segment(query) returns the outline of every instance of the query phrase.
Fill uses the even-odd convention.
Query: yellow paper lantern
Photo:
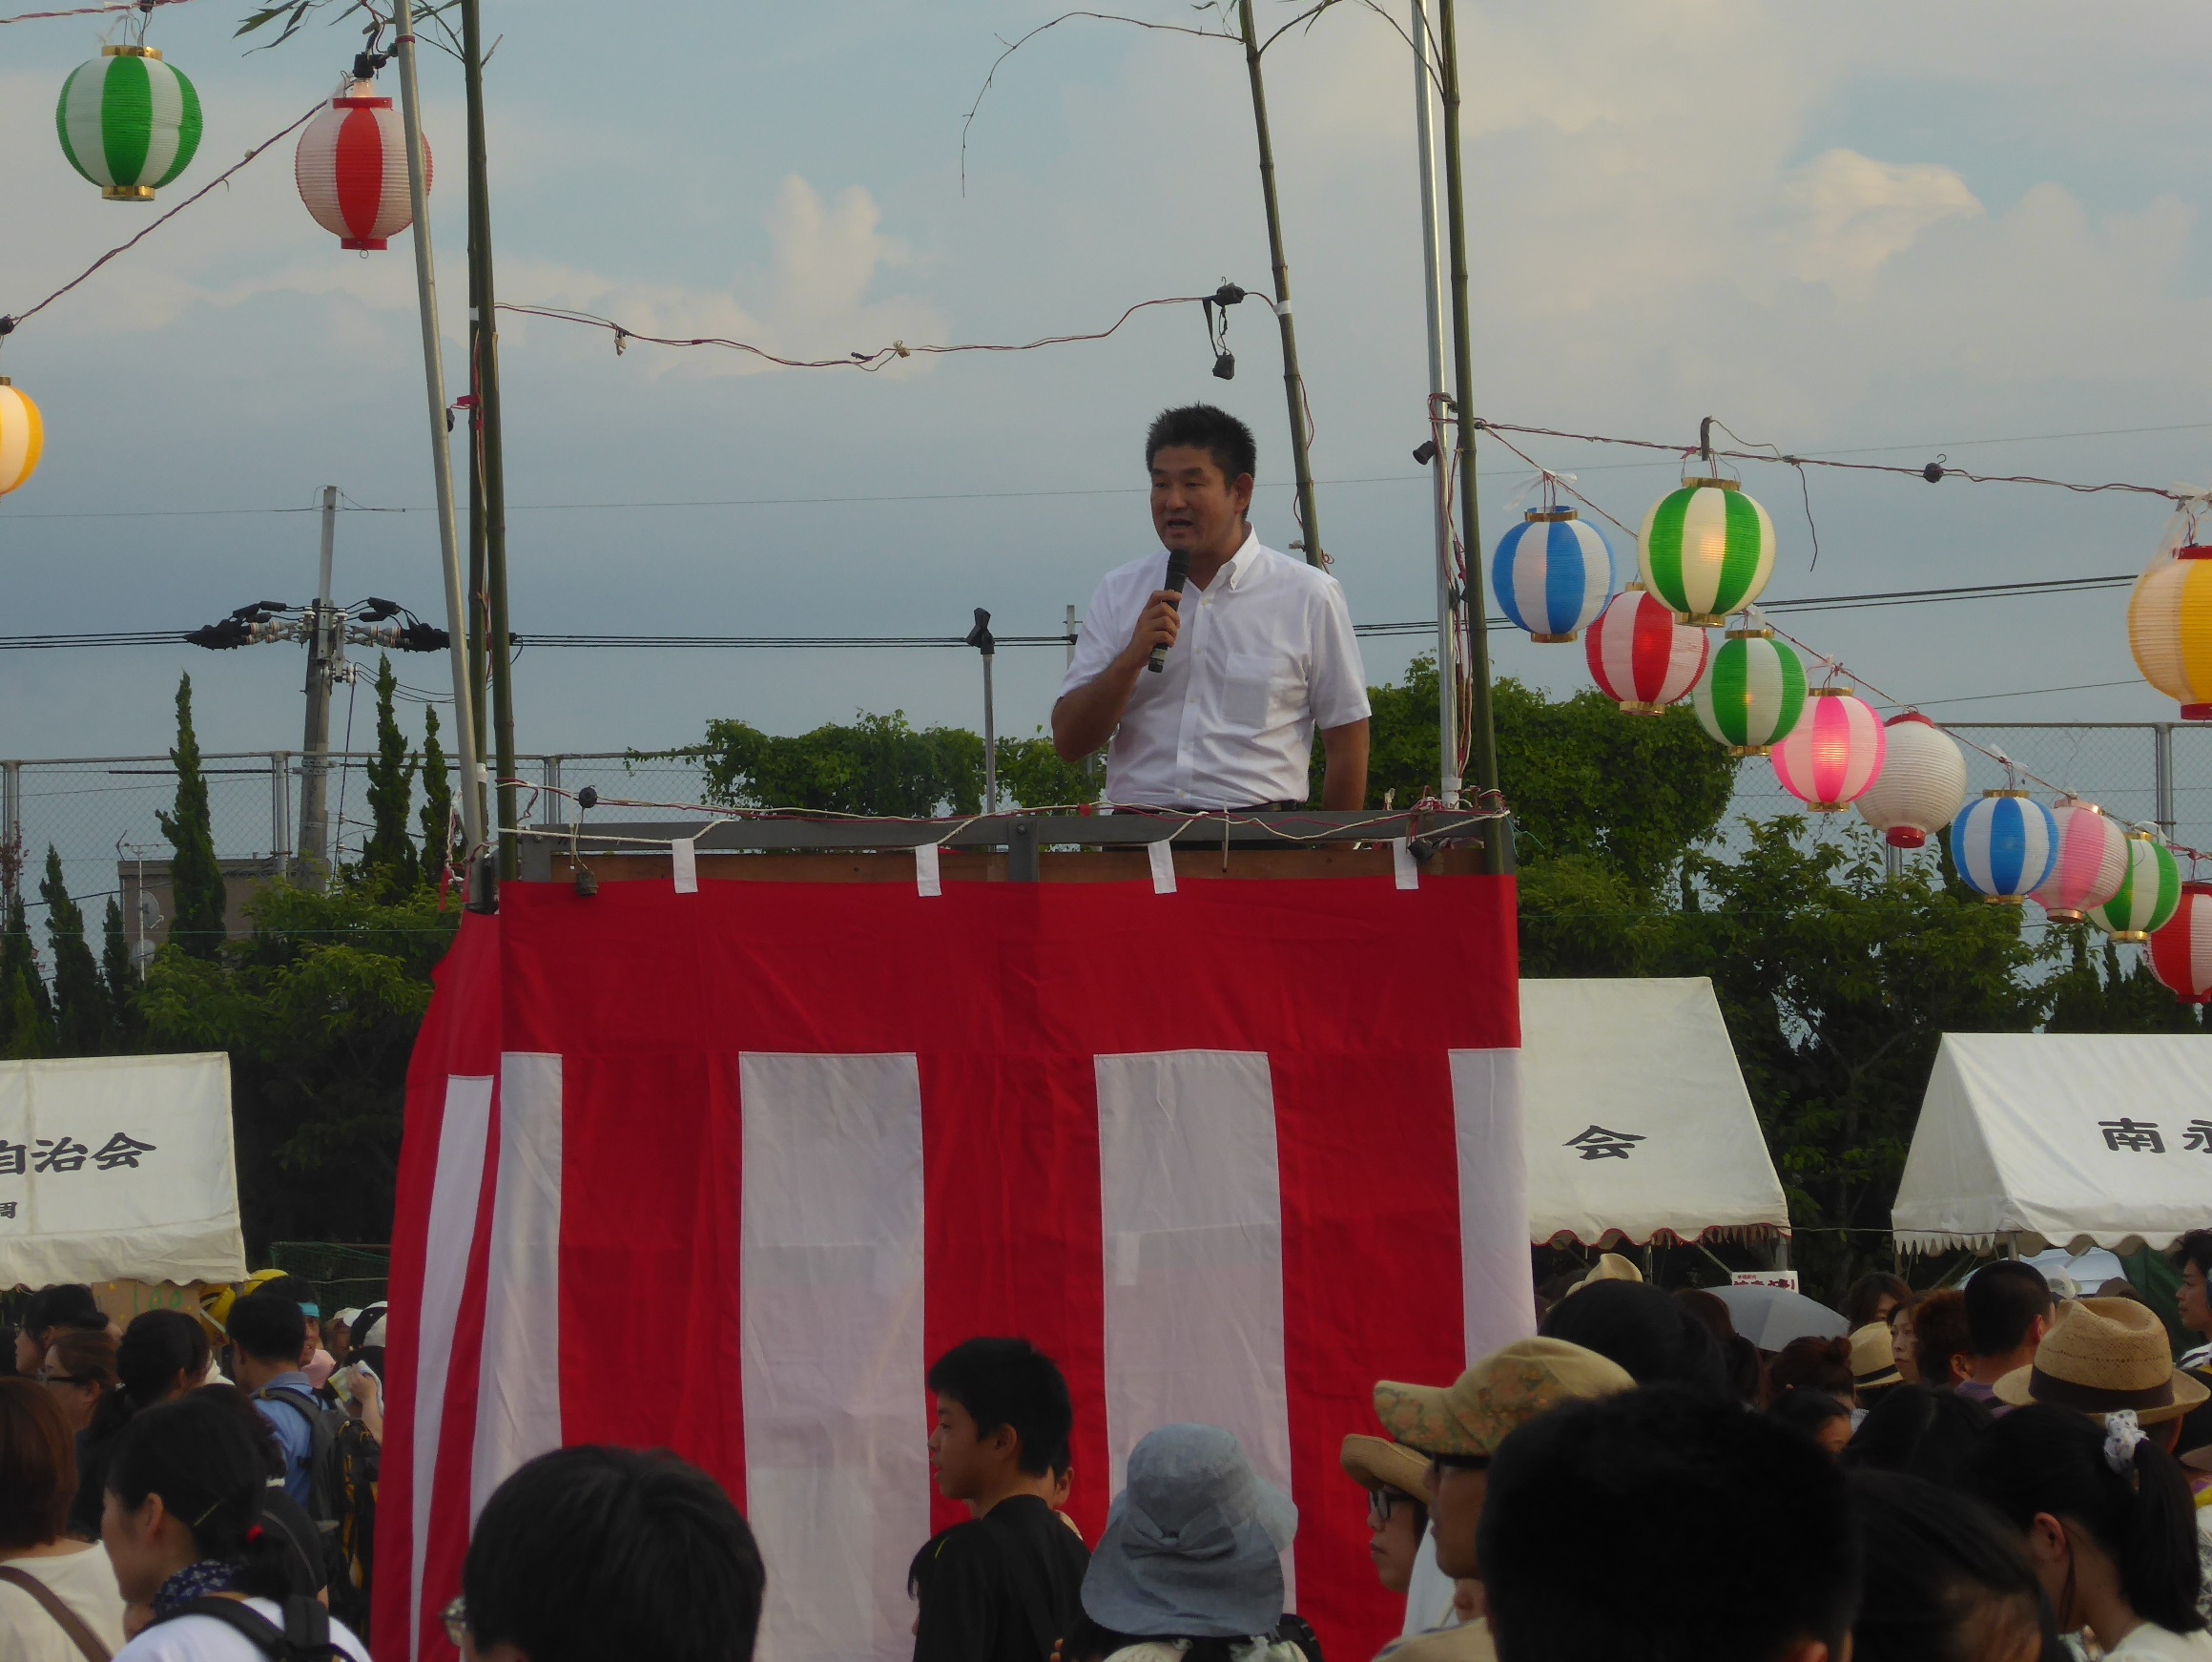
[[[2161,555],[2140,577],[2131,596],[2128,616],[2129,642],[2140,672],[2152,686],[2180,704],[2182,720],[2212,720],[2212,548],[2191,542]]]
[[[17,390],[7,377],[0,377],[0,496],[11,492],[29,481],[38,466],[43,447],[43,422],[37,406],[28,396]]]

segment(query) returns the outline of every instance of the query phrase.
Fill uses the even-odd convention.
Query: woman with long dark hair
[[[178,1310],[154,1310],[138,1314],[126,1329],[114,1354],[116,1387],[102,1395],[78,1444],[79,1486],[69,1515],[70,1531],[88,1541],[99,1538],[108,1461],[117,1436],[136,1413],[196,1388],[207,1372],[212,1350],[199,1321]]]
[[[196,1394],[136,1414],[118,1439],[110,1463],[102,1536],[126,1600],[151,1610],[151,1621],[121,1653],[118,1662],[260,1662],[275,1633],[311,1650],[319,1644],[342,1662],[367,1662],[363,1644],[313,1600],[295,1593],[289,1542],[262,1517],[267,1480],[263,1457],[231,1409]]]
[[[2110,1412],[2101,1423],[2083,1413],[2046,1404],[2012,1410],[1982,1438],[1967,1468],[1967,1486],[1998,1512],[2018,1534],[2064,1632],[2089,1629],[2110,1662],[2212,1662],[2212,1641],[2197,1610],[2201,1571],[2193,1501],[2181,1468],[2170,1454],[2144,1434],[2130,1412]]]

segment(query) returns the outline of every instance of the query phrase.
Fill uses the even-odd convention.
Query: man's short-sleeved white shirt
[[[1342,587],[1327,573],[1261,545],[1254,532],[1205,590],[1187,588],[1181,602],[1181,631],[1161,673],[1143,672],[1110,743],[1106,799],[1109,803],[1201,809],[1238,808],[1307,800],[1313,734],[1369,717],[1363,667]],[[1079,630],[1075,655],[1059,691],[1061,696],[1096,679],[1126,648],[1149,596],[1164,586],[1168,554],[1163,550],[1107,572],[1097,587]]]

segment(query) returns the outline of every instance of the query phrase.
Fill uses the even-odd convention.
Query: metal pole
[[[327,804],[329,717],[333,648],[342,634],[332,601],[334,550],[338,487],[325,486],[322,492],[320,561],[317,597],[310,616],[305,691],[305,719],[300,777],[300,850],[304,885],[314,889],[324,888],[330,872]]]
[[[1251,0],[1239,0],[1240,19],[1252,100],[1267,227],[1271,247],[1276,313],[1281,340],[1295,485],[1296,513],[1303,539],[1296,544],[1310,565],[1326,566],[1318,526],[1310,459],[1303,383],[1298,363],[1286,256],[1284,250],[1259,45]]]
[[[1420,200],[1422,218],[1430,407],[1446,389],[1443,345],[1443,286],[1433,122],[1434,93],[1427,0],[1412,0]],[[1454,629],[1456,609],[1449,461],[1439,447],[1432,456],[1437,588],[1438,713],[1441,800],[1457,805],[1461,783],[1458,765],[1457,647]]]
[[[468,861],[485,845],[484,775],[476,735],[474,689],[468,677],[467,617],[454,509],[446,398],[438,319],[433,253],[421,124],[411,0],[395,0],[396,51],[399,62],[424,350],[426,398],[432,441],[434,481],[448,619],[456,740],[461,779],[460,797]]]
[[[2153,726],[2155,817],[2162,832],[2170,838],[2176,829],[2177,818],[2174,798],[2175,792],[2172,744],[2175,723],[2161,722]]]
[[[1078,631],[1077,608],[1071,603],[1065,607],[1065,628],[1066,668],[1072,670],[1074,664]]]
[[[556,754],[542,758],[543,778],[547,790],[544,822],[555,826],[565,825],[568,820],[567,800],[560,793],[562,785],[562,758]]]
[[[964,643],[978,648],[982,655],[983,675],[983,755],[985,813],[996,814],[998,810],[993,675],[995,639],[988,627],[991,613],[982,608],[974,610],[975,624]]]
[[[276,877],[289,877],[291,833],[290,819],[290,776],[288,753],[279,750],[270,752],[272,833],[272,859]]]
[[[489,216],[482,73],[483,66],[480,0],[461,0],[466,104],[472,388],[475,397],[472,454],[480,479],[485,574],[489,608],[484,654],[490,680],[492,745],[498,780],[516,779],[505,511],[502,409],[498,360],[494,270]],[[515,785],[503,781],[497,790],[501,878],[510,881],[519,876],[519,836],[515,829]]]
[[[1441,30],[1446,200],[1449,226],[1458,469],[1462,497],[1461,533],[1464,546],[1473,552],[1480,550],[1475,443],[1476,407],[1474,403],[1460,119],[1460,94],[1455,10],[1456,0],[1437,0]],[[1497,805],[1499,781],[1492,717],[1486,608],[1480,583],[1471,581],[1465,589],[1472,699],[1468,739],[1475,784],[1485,805]],[[1485,868],[1496,875],[1505,869],[1505,841],[1501,835],[1484,838]]]

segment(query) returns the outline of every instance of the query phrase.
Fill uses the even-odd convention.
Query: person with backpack
[[[118,1654],[118,1662],[369,1662],[365,1644],[313,1599],[295,1593],[283,1537],[263,1522],[264,1466],[248,1432],[223,1405],[196,1394],[136,1414],[120,1436],[110,1467],[101,1535],[123,1597],[151,1610],[151,1619]]]
[[[322,1555],[331,1610],[365,1632],[373,1566],[376,1491],[382,1450],[366,1423],[322,1402],[300,1364],[307,1338],[303,1315],[294,1299],[263,1290],[235,1302],[227,1320],[238,1382],[275,1432],[285,1457],[284,1493],[312,1519],[322,1538]]]

